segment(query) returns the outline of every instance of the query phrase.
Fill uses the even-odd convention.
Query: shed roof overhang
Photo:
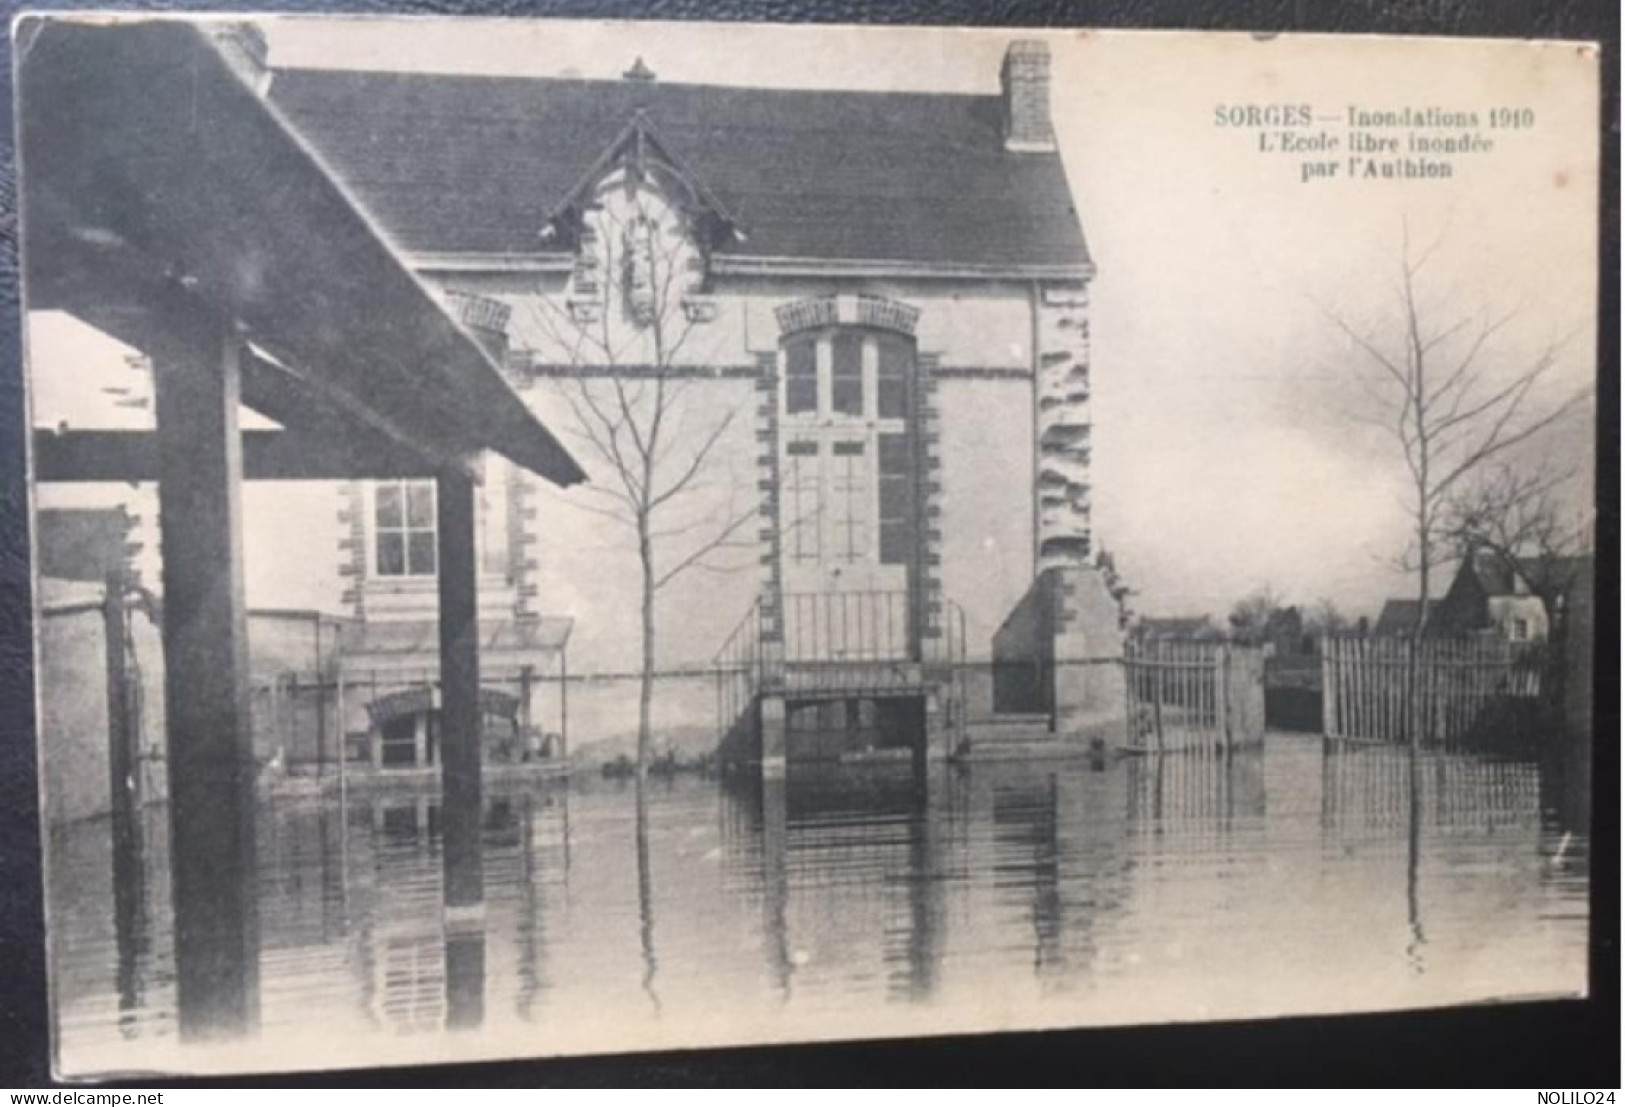
[[[69,312],[139,348],[147,349],[164,307],[182,295],[234,322],[251,348],[243,366],[242,400],[300,436],[412,454],[430,465],[459,466],[486,448],[563,486],[585,479],[575,460],[525,406],[478,343],[400,260],[386,237],[292,127],[225,58],[202,24],[158,19],[30,17],[16,26],[25,306]]]

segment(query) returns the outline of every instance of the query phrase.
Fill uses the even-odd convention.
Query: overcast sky
[[[1573,46],[1346,38],[1053,33],[1057,127],[1064,161],[1099,271],[1093,295],[1096,528],[1150,613],[1224,612],[1239,595],[1266,582],[1295,602],[1328,598],[1359,614],[1412,586],[1385,562],[1405,544],[1398,447],[1348,410],[1365,395],[1350,384],[1360,358],[1325,318],[1328,308],[1384,336],[1404,225],[1415,242],[1443,241],[1425,273],[1424,294],[1436,318],[1519,312],[1489,364],[1510,366],[1556,336],[1571,336],[1547,393],[1553,399],[1584,385],[1594,373],[1596,65]],[[997,92],[999,57],[1016,32],[497,21],[266,19],[274,66],[333,66],[616,78],[640,55],[662,80],[751,85]],[[1213,125],[1219,104],[1311,103],[1317,113],[1433,107],[1486,113],[1497,105],[1534,111],[1533,130],[1491,133],[1496,151],[1459,160],[1453,181],[1298,183],[1298,159],[1256,153],[1256,134]],[[1589,409],[1540,448],[1588,470],[1593,433]]]

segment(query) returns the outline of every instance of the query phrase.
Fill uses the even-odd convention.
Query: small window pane
[[[380,532],[377,536],[377,573],[382,576],[399,576],[405,574],[406,568],[404,536],[398,532]]]
[[[431,532],[414,531],[408,534],[409,570],[412,575],[434,575],[436,571],[435,558],[435,535]]]
[[[907,564],[910,559],[910,538],[911,528],[900,522],[895,524],[889,523],[882,523],[879,536],[880,558],[882,565]]]
[[[377,525],[381,527],[401,527],[402,521],[401,485],[396,484],[384,484],[376,487],[376,503]]]
[[[786,383],[786,409],[789,414],[816,412],[817,407],[817,373],[815,344],[810,340],[800,340],[789,344],[786,349],[787,378]]]
[[[414,527],[435,527],[433,492],[433,485],[426,482],[416,482],[407,486],[408,497],[407,526]]]
[[[832,339],[832,394],[831,399],[833,411],[840,414],[863,415],[862,340],[860,335],[849,333],[836,333]]]
[[[915,543],[914,500],[912,486],[912,469],[908,435],[897,434],[879,436],[880,477],[878,482],[879,502],[878,552],[882,564],[906,564],[912,559]]]
[[[908,341],[889,335],[877,336],[878,356],[877,403],[879,416],[883,418],[906,418],[908,405],[908,385],[914,370],[913,347]]]
[[[880,518],[884,521],[904,518],[909,513],[909,503],[908,486],[906,480],[894,478],[882,478],[879,485],[879,498]]]
[[[908,436],[900,434],[887,434],[879,436],[879,459],[880,469],[883,474],[907,474],[909,467]]]

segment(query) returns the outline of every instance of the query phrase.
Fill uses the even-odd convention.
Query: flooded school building
[[[600,421],[627,393],[668,389],[672,456],[654,481],[674,484],[692,460],[700,465],[655,553],[659,572],[726,530],[697,566],[658,593],[655,727],[697,752],[731,728],[750,761],[798,753],[831,757],[927,730],[938,757],[983,739],[1051,740],[1054,690],[1033,674],[1057,653],[1109,659],[1120,651],[1116,605],[1100,586],[1090,521],[1089,251],[1053,137],[1046,44],[1014,41],[984,96],[747,89],[667,84],[638,60],[617,82],[272,69],[257,30],[241,25],[216,38],[240,72],[338,180],[587,472],[587,486],[564,489],[491,451],[475,463],[483,712],[493,759],[535,764],[636,729],[639,563],[635,534],[613,514],[622,476],[593,437],[633,454],[637,429]],[[435,764],[435,482],[410,478],[251,484],[243,501],[257,758],[296,774],[341,764],[405,771]],[[64,494],[47,485],[42,529],[75,526],[74,504],[122,510],[127,532],[87,577],[120,567],[121,544],[134,583],[161,593],[156,491]],[[108,355],[115,371],[102,405],[116,425],[151,425],[148,374]],[[1109,729],[1122,707],[1093,687],[1063,698],[1063,732],[1080,733],[1085,712]],[[80,408],[35,422],[56,429],[47,457],[71,457],[88,415]],[[991,673],[996,638],[1014,687],[995,697]],[[976,730],[1000,706],[1006,726]]]
[[[1330,698],[1322,734],[1264,733],[1263,648],[1228,639],[1134,640],[1091,522],[1091,256],[1051,119],[1051,46],[1040,38],[983,38],[980,94],[726,87],[670,82],[634,53],[612,81],[281,67],[263,29],[245,23],[28,17],[18,23],[21,189],[33,460],[39,749],[56,1062],[60,1073],[310,1067],[987,1030],[991,996],[1000,1029],[1424,1005],[1586,986],[1589,779],[1468,748],[1478,714],[1542,680],[1499,644],[1472,645],[1473,680],[1430,684],[1440,740],[1367,721],[1400,649],[1355,642],[1321,662]],[[655,748],[686,769],[624,778],[599,770],[638,733],[645,659]]]

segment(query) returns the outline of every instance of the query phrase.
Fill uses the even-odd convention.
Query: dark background
[[[125,3],[55,0],[51,8],[125,7],[153,11],[259,11],[444,14],[790,22],[1351,32],[1597,40],[1602,43],[1599,359],[1599,649],[1592,880],[1592,998],[1587,1001],[1495,1005],[1419,1013],[699,1052],[275,1077],[231,1082],[245,1086],[587,1086],[762,1085],[1365,1086],[1522,1087],[1574,1091],[1620,1086],[1619,837],[1619,429],[1619,6],[1606,0],[1325,0],[1002,0],[783,0],[419,0],[308,0]],[[49,1045],[32,682],[24,404],[20,355],[11,59],[9,47],[0,63],[0,416],[0,1088],[49,1085]],[[228,1083],[170,1080],[160,1088]],[[0,0],[9,22],[17,0]]]

